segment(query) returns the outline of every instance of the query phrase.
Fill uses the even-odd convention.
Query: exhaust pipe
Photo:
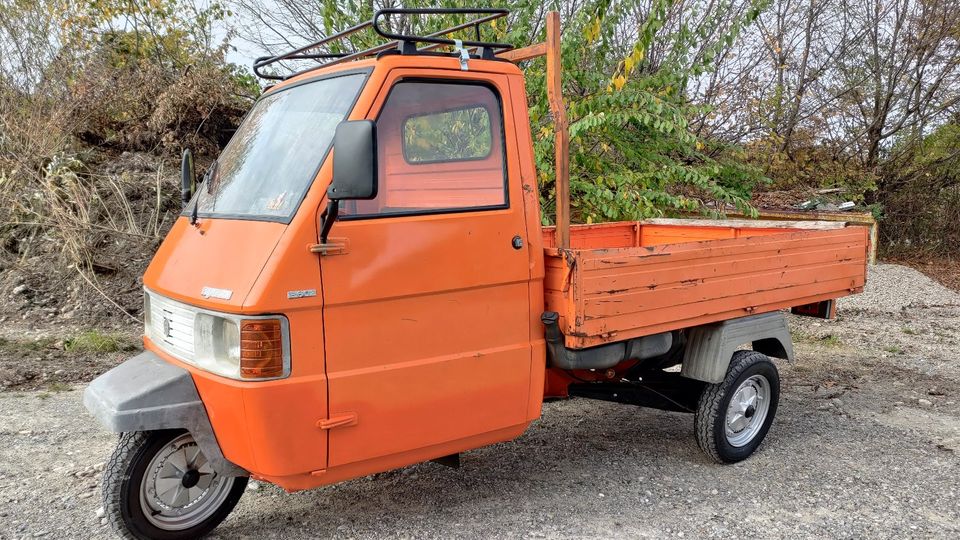
[[[551,367],[569,370],[584,369],[610,369],[625,360],[632,359],[642,360],[664,355],[669,351],[673,342],[673,334],[668,332],[582,349],[570,349],[565,346],[563,334],[559,327],[559,314],[555,312],[543,312],[541,320],[544,325],[548,356]]]

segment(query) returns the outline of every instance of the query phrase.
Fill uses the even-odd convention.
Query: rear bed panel
[[[582,348],[645,335],[683,328],[840,297],[861,291],[865,281],[869,230],[832,223],[779,222],[779,226],[766,226],[768,222],[746,222],[723,228],[712,221],[700,226],[695,219],[652,223],[603,224],[598,231],[585,226],[572,229],[571,250],[546,249],[545,309],[561,313],[561,326],[569,348]],[[621,245],[610,247],[601,244],[610,241]],[[633,247],[624,246],[631,234]]]

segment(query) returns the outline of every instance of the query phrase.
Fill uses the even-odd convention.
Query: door
[[[342,202],[341,220],[332,227],[330,242],[346,242],[346,253],[323,256],[321,262],[330,420],[357,418],[330,430],[328,465],[332,467],[436,445],[523,424],[529,396],[531,365],[528,281],[531,275],[518,173],[512,129],[504,131],[503,118],[510,118],[507,81],[504,76],[443,71],[425,77],[421,69],[414,75],[400,70],[391,74],[369,117],[377,120],[379,184],[375,201]]]

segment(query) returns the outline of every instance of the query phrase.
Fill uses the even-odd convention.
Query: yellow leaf
[[[592,216],[588,215],[586,220],[587,224],[592,224],[593,222]]]
[[[616,90],[621,90],[628,80],[623,75],[619,75],[613,79],[612,83]]]

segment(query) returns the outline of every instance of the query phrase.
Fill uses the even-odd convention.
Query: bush
[[[925,138],[914,148],[902,150],[903,157],[890,164],[879,199],[883,209],[883,218],[880,231],[889,255],[960,255],[960,151],[960,124],[954,122],[941,127]]]

